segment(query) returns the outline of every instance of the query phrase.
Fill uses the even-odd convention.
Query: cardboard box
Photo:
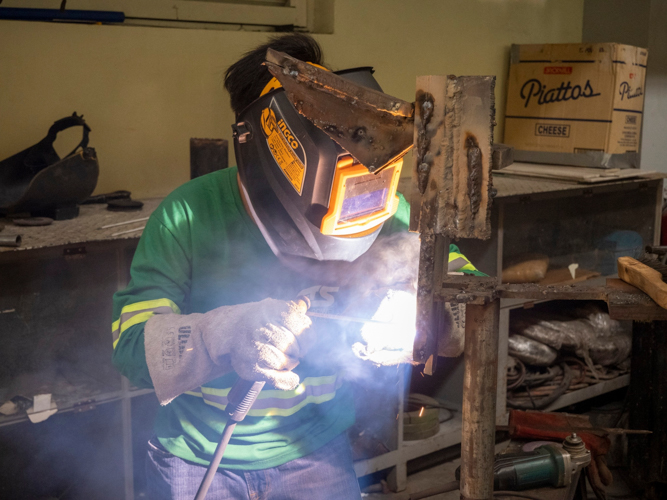
[[[564,44],[512,45],[506,114],[504,143],[515,146],[515,161],[609,168],[639,168],[639,155],[647,55],[647,49],[612,43],[593,44]]]

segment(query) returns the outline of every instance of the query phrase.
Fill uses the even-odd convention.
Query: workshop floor
[[[363,500],[408,500],[411,493],[415,493],[424,490],[455,480],[455,470],[460,464],[460,459],[456,459],[409,476],[407,490],[399,493],[378,493],[362,494]],[[633,492],[623,479],[621,474],[613,471],[614,475],[614,482],[609,488],[607,492],[610,499],[615,498],[626,500],[641,500],[641,496],[633,496]],[[460,500],[460,494],[458,490],[438,495],[429,498],[429,500]],[[595,499],[594,494],[589,490],[588,499]]]

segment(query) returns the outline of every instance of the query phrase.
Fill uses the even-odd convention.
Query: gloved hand
[[[295,388],[299,382],[299,376],[292,372],[314,341],[312,333],[309,329],[311,322],[302,303],[288,302],[272,299],[266,299],[259,302],[220,307],[204,314],[197,313],[188,315],[166,314],[155,315],[148,320],[144,329],[144,337],[147,363],[157,396],[161,404],[166,404],[179,395],[233,370],[241,377],[248,380],[265,380],[279,389],[288,390]]]

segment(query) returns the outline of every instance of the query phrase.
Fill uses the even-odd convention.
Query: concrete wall
[[[91,143],[97,150],[102,168],[97,193],[129,188],[138,197],[163,195],[189,179],[189,137],[231,137],[232,114],[222,83],[225,69],[245,51],[266,40],[267,33],[0,21],[0,158],[4,158],[40,140],[52,122],[75,111],[83,113],[92,128]],[[327,64],[336,69],[360,65],[375,65],[376,76],[388,93],[413,101],[416,74],[491,74],[498,75],[497,96],[499,123],[497,138],[501,139],[508,54],[510,43],[581,42],[583,0],[335,0],[333,34],[315,36],[323,46]]]
[[[641,169],[667,172],[667,142],[664,137],[667,126],[667,2],[663,0],[585,0],[582,40],[586,42],[615,42],[647,47],[649,51],[646,82],[641,154]]]

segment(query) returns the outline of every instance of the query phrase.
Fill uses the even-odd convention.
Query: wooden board
[[[572,278],[570,271],[566,268],[562,268],[558,269],[554,269],[548,270],[544,278],[539,283],[540,285],[567,284],[576,283],[600,276],[600,272],[591,271],[583,269],[576,269],[575,274],[575,278]]]
[[[663,280],[662,274],[658,271],[630,257],[620,257],[618,260],[618,273],[620,278],[624,281],[638,288],[643,291],[648,295],[659,305],[663,308],[667,309],[667,285]]]
[[[542,178],[563,180],[580,183],[596,183],[638,177],[647,174],[654,173],[635,169],[603,169],[540,164],[516,162],[499,171],[495,172],[502,175],[513,175]]]
[[[602,300],[606,300],[609,308],[609,314],[612,319],[650,322],[655,321],[667,321],[667,310],[659,306],[646,294],[634,286],[619,279],[609,278],[606,281],[607,298]]]

